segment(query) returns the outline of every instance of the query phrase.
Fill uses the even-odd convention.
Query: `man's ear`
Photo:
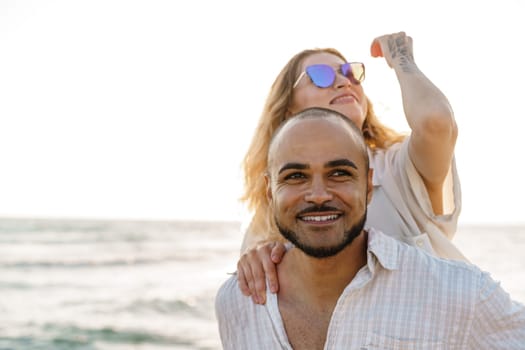
[[[271,183],[271,179],[269,174],[267,173],[269,172],[265,172],[264,177],[264,179],[266,187],[266,196],[269,204],[270,202],[271,204],[272,198]]]
[[[371,204],[370,203],[372,199],[373,191],[373,169],[371,168],[370,167],[368,172],[367,187],[367,204]]]
[[[286,109],[284,117],[284,120],[288,119],[291,116],[295,114],[295,113],[292,109],[290,105],[291,104],[289,104]]]

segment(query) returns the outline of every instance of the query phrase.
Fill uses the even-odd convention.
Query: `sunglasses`
[[[295,88],[306,73],[309,76],[314,85],[320,88],[327,88],[333,86],[336,78],[336,71],[332,66],[324,64],[316,64],[309,66],[303,71],[292,87]],[[365,75],[365,68],[363,63],[359,62],[348,62],[341,65],[338,71],[344,76],[348,78],[353,84],[357,85],[364,81]]]

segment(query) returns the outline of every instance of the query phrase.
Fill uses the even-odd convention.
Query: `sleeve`
[[[410,158],[408,150],[410,137],[407,137],[403,142],[393,145],[374,161],[374,172],[379,169],[378,179],[386,195],[394,204],[406,227],[403,233],[407,242],[413,245],[426,247],[431,251],[441,257],[460,260],[467,260],[464,256],[450,241],[456,232],[458,219],[461,209],[461,190],[459,178],[454,158],[451,165],[443,190],[446,213],[442,215],[435,215],[426,188],[422,179]]]
[[[397,155],[393,155],[392,170],[392,175],[399,179],[400,188],[407,201],[409,209],[420,222],[424,226],[430,223],[438,227],[447,238],[452,239],[456,231],[459,214],[461,210],[461,191],[460,184],[455,162],[455,158],[453,158],[443,189],[443,197],[445,214],[441,215],[435,215],[424,182],[410,158],[408,149],[410,137],[407,137],[400,146]]]
[[[240,303],[237,297],[238,289],[236,276],[232,276],[219,288],[215,300],[215,312],[218,324],[219,332],[222,344],[224,349],[236,349],[238,338],[237,333],[243,323],[242,317],[244,313],[239,310]]]
[[[476,304],[475,314],[472,326],[472,331],[470,335],[469,348],[476,349],[525,349],[525,306],[511,299],[507,292],[502,289],[499,282],[494,281],[487,272],[481,275],[479,299]]]
[[[267,289],[267,301],[265,305],[254,304],[250,298],[243,295],[239,288],[236,276],[232,276],[220,288],[217,293],[215,301],[215,311],[222,345],[224,350],[267,349],[292,349],[288,346],[286,335],[279,312],[276,295],[271,293]]]

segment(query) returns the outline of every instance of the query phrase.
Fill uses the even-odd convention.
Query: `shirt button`
[[[419,247],[423,247],[424,243],[422,239],[416,239],[416,245]]]

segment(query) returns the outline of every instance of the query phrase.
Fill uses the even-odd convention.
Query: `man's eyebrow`
[[[355,163],[347,159],[337,159],[325,163],[324,166],[328,168],[340,167],[342,166],[351,167],[355,169],[359,169],[358,168]],[[280,174],[285,171],[288,170],[303,170],[308,169],[311,167],[308,165],[303,163],[291,162],[292,163],[287,163],[280,168],[278,173]]]
[[[334,167],[347,166],[351,167],[357,170],[358,168],[355,163],[347,159],[336,159],[338,160],[333,160],[326,163],[325,162],[325,167],[332,168]]]
[[[307,164],[299,163],[295,163],[291,162],[293,163],[287,163],[281,167],[278,173],[279,174],[280,174],[285,171],[288,170],[292,169],[299,170],[309,169],[310,168]]]

